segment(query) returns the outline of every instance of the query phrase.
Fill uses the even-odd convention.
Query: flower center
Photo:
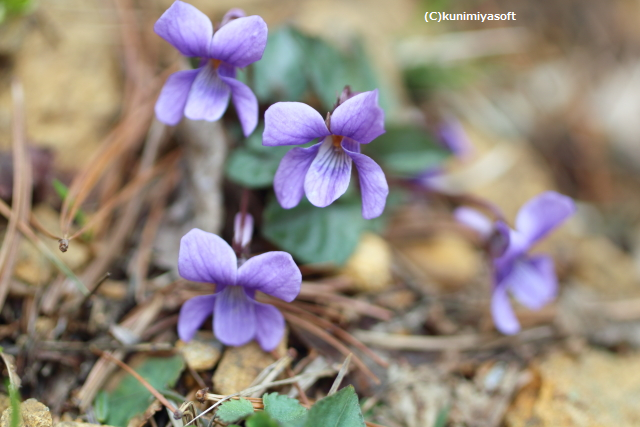
[[[332,137],[332,142],[333,146],[337,148],[341,148],[341,144],[344,137],[339,135],[331,135]]]
[[[222,63],[222,61],[217,59],[210,59],[211,65],[212,63],[213,68],[217,70]]]
[[[224,291],[227,295],[228,300],[231,304],[232,307],[239,307],[244,304],[248,299],[248,298],[242,286],[236,285],[229,285]]]

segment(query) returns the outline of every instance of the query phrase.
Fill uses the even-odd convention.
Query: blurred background
[[[3,0],[0,13],[0,195],[19,220],[2,222],[3,244],[0,254],[0,344],[13,357],[24,385],[23,397],[34,397],[50,407],[55,420],[74,419],[96,406],[96,395],[112,400],[118,384],[107,384],[109,373],[94,355],[63,345],[68,342],[165,343],[174,351],[176,313],[183,301],[208,288],[180,281],[176,271],[179,238],[194,226],[232,238],[232,220],[244,197],[257,223],[252,253],[283,249],[293,254],[304,275],[302,299],[321,308],[319,316],[343,327],[392,363],[388,369],[362,358],[383,382],[376,386],[357,370],[350,376],[360,395],[366,420],[388,426],[502,425],[631,426],[640,423],[640,353],[640,160],[640,2],[628,0],[503,1],[325,0],[188,0],[216,23],[233,6],[263,17],[270,30],[264,58],[239,74],[260,100],[260,124],[252,136],[244,139],[232,107],[219,123],[187,122],[171,129],[154,120],[153,105],[168,74],[191,65],[153,31],[153,24],[172,2],[168,0]],[[356,91],[379,89],[388,132],[362,150],[382,165],[392,189],[384,216],[369,222],[360,216],[360,198],[354,187],[330,208],[318,209],[305,202],[288,212],[279,207],[272,193],[273,174],[287,149],[261,146],[264,110],[277,101],[305,101],[325,116],[346,84]],[[524,332],[508,339],[495,332],[490,315],[491,270],[480,241],[451,218],[451,210],[463,204],[498,207],[512,226],[517,210],[533,196],[551,189],[576,199],[578,214],[535,250],[553,255],[562,289],[556,302],[536,312],[516,307]],[[340,361],[340,353],[306,329],[292,325],[288,343],[303,357],[313,354]],[[450,13],[515,14],[516,20],[424,22],[425,11]],[[243,389],[214,367],[222,355],[200,369],[204,384],[223,394]],[[185,372],[176,388],[185,396],[200,385]],[[135,412],[96,420],[123,426]],[[411,338],[389,344],[389,333]],[[269,360],[243,366],[248,371]]]

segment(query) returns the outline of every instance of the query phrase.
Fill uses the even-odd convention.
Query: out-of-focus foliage
[[[131,375],[127,375],[113,392],[107,393],[106,408],[107,417],[106,424],[114,426],[125,427],[133,417],[144,412],[152,401],[153,396],[140,382]],[[174,385],[184,368],[184,362],[181,355],[168,358],[147,358],[142,365],[136,369],[136,372],[158,390],[162,390]],[[103,400],[95,403],[105,407],[105,402]],[[98,397],[99,400],[105,397]]]
[[[268,393],[263,395],[264,410],[268,414],[275,420],[282,424],[294,423],[306,416],[308,410],[299,404],[298,400],[273,392],[275,393]]]
[[[287,210],[282,208],[274,197],[270,199],[264,213],[264,222],[263,233],[265,237],[275,243],[284,250],[289,252],[304,263],[328,263],[343,264],[355,249],[362,233],[366,230],[376,229],[382,224],[380,219],[368,221],[361,217],[361,201],[356,195],[348,194],[343,196],[328,207],[320,208],[313,206],[305,198],[297,207]]]
[[[253,408],[249,402],[243,399],[223,403],[217,413],[221,420],[232,419],[236,422],[246,418],[251,415],[245,422],[248,427],[364,427],[365,423],[360,407],[357,394],[352,386],[347,386],[336,393],[319,400],[308,411],[295,400],[276,393],[264,394],[263,399],[265,411],[253,414]],[[221,412],[225,414],[223,419]]]
[[[411,177],[440,164],[450,156],[449,152],[437,144],[433,136],[420,128],[407,126],[388,126],[385,133],[379,137],[372,143],[367,145],[365,154],[369,155],[382,165],[383,169],[388,173],[402,177]]]
[[[239,421],[254,413],[254,409],[251,402],[243,398],[226,402],[217,410],[216,415],[223,423],[231,423]]]
[[[343,52],[320,38],[308,36],[289,26],[284,26],[270,33],[267,47],[261,60],[253,65],[252,85],[259,100],[266,103],[278,101],[302,101],[304,96],[311,93],[320,100],[324,109],[329,110],[334,106],[337,97],[345,85],[350,85],[353,91],[366,91],[376,89],[379,85],[372,67],[359,40],[353,42],[348,52]]]
[[[264,188],[270,186],[273,182],[275,173],[281,160],[292,147],[266,147],[262,145],[262,139],[263,127],[259,126],[247,140],[245,146],[237,148],[232,152],[227,161],[225,171],[228,178],[238,184],[251,189]]]
[[[34,0],[0,0],[0,24],[8,17],[12,15],[17,15],[26,13],[32,10],[35,4]]]

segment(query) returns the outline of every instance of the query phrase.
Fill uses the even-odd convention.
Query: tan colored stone
[[[459,235],[451,233],[442,233],[430,239],[405,244],[400,248],[402,252],[414,265],[422,270],[427,275],[433,278],[442,288],[457,288],[469,282],[478,275],[481,267],[481,261],[478,253],[471,243]]]
[[[342,271],[344,275],[348,277],[352,280],[356,290],[364,292],[378,292],[388,287],[392,281],[391,271],[392,253],[388,243],[384,239],[377,235],[372,233],[364,233],[355,251],[348,260]]]
[[[197,371],[212,369],[218,361],[220,359],[222,344],[213,337],[213,333],[200,332],[190,341],[186,343],[180,340],[176,343],[176,347],[183,356],[188,366]]]
[[[49,408],[43,404],[32,398],[21,403],[20,408],[21,417],[19,427],[53,427],[53,420]],[[7,427],[11,426],[12,408],[10,407],[5,409],[0,420],[0,427]]]
[[[102,2],[89,2],[81,0],[40,0],[37,13],[47,17],[40,23],[41,29],[33,28],[28,32],[14,57],[14,68],[12,73],[22,81],[24,87],[26,128],[31,139],[54,149],[56,153],[56,164],[64,168],[75,169],[93,154],[110,129],[119,111],[122,96],[121,73],[114,50],[120,40],[115,9],[108,7]],[[6,86],[0,94],[0,145],[8,146],[10,142],[10,115],[11,107],[9,90]]]
[[[227,395],[235,393],[248,388],[253,381],[260,373],[266,367],[275,362],[275,359],[268,353],[264,352],[255,341],[240,347],[229,347],[225,350],[221,360],[216,369],[212,379],[215,392],[220,394]],[[283,355],[286,347],[286,341],[284,339],[276,350]]]
[[[0,393],[0,413],[1,413],[10,406],[10,399],[6,394]]]
[[[561,353],[552,354],[539,365],[540,380],[537,392],[526,386],[518,395],[506,416],[506,426],[511,427],[550,427],[554,426],[573,427],[602,427],[606,426],[629,427],[640,425],[640,407],[637,403],[640,398],[640,354],[623,356],[589,348],[577,358]]]

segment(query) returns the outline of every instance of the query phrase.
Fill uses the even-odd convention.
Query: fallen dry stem
[[[124,187],[116,196],[112,198],[100,208],[84,226],[67,239],[72,240],[86,232],[102,220],[116,208],[126,202],[130,200],[135,196],[153,179],[159,175],[173,169],[180,157],[180,152],[176,150],[166,156],[157,164],[152,168],[142,173]]]
[[[102,357],[106,357],[108,359],[112,362],[116,364],[131,375],[143,385],[153,396],[176,416],[177,409],[160,393],[150,384],[134,370],[126,364],[120,360],[114,357],[110,354],[102,351],[95,347],[93,347],[93,352]]]
[[[72,272],[70,268],[53,253],[35,234],[23,220],[17,223],[18,229],[31,243],[35,245],[38,250],[74,284],[83,295],[87,295],[89,291],[80,279]],[[4,201],[0,200],[0,215],[2,215],[8,219],[11,217],[11,210],[7,204]]]
[[[289,312],[283,312],[285,319],[295,326],[300,327],[317,336],[335,348],[346,357],[347,356],[352,353],[345,345],[323,329],[315,324]],[[353,356],[354,362],[361,371],[368,376],[371,380],[377,384],[380,384],[380,380],[377,377],[358,356]]]
[[[347,343],[357,348],[368,356],[375,362],[382,367],[387,368],[389,364],[364,344],[355,337],[343,329],[321,317],[316,316],[304,309],[297,306],[298,302],[290,303],[285,303],[280,300],[271,297],[267,297],[268,303],[276,306],[283,310],[288,310],[296,313],[319,325],[335,335]]]

